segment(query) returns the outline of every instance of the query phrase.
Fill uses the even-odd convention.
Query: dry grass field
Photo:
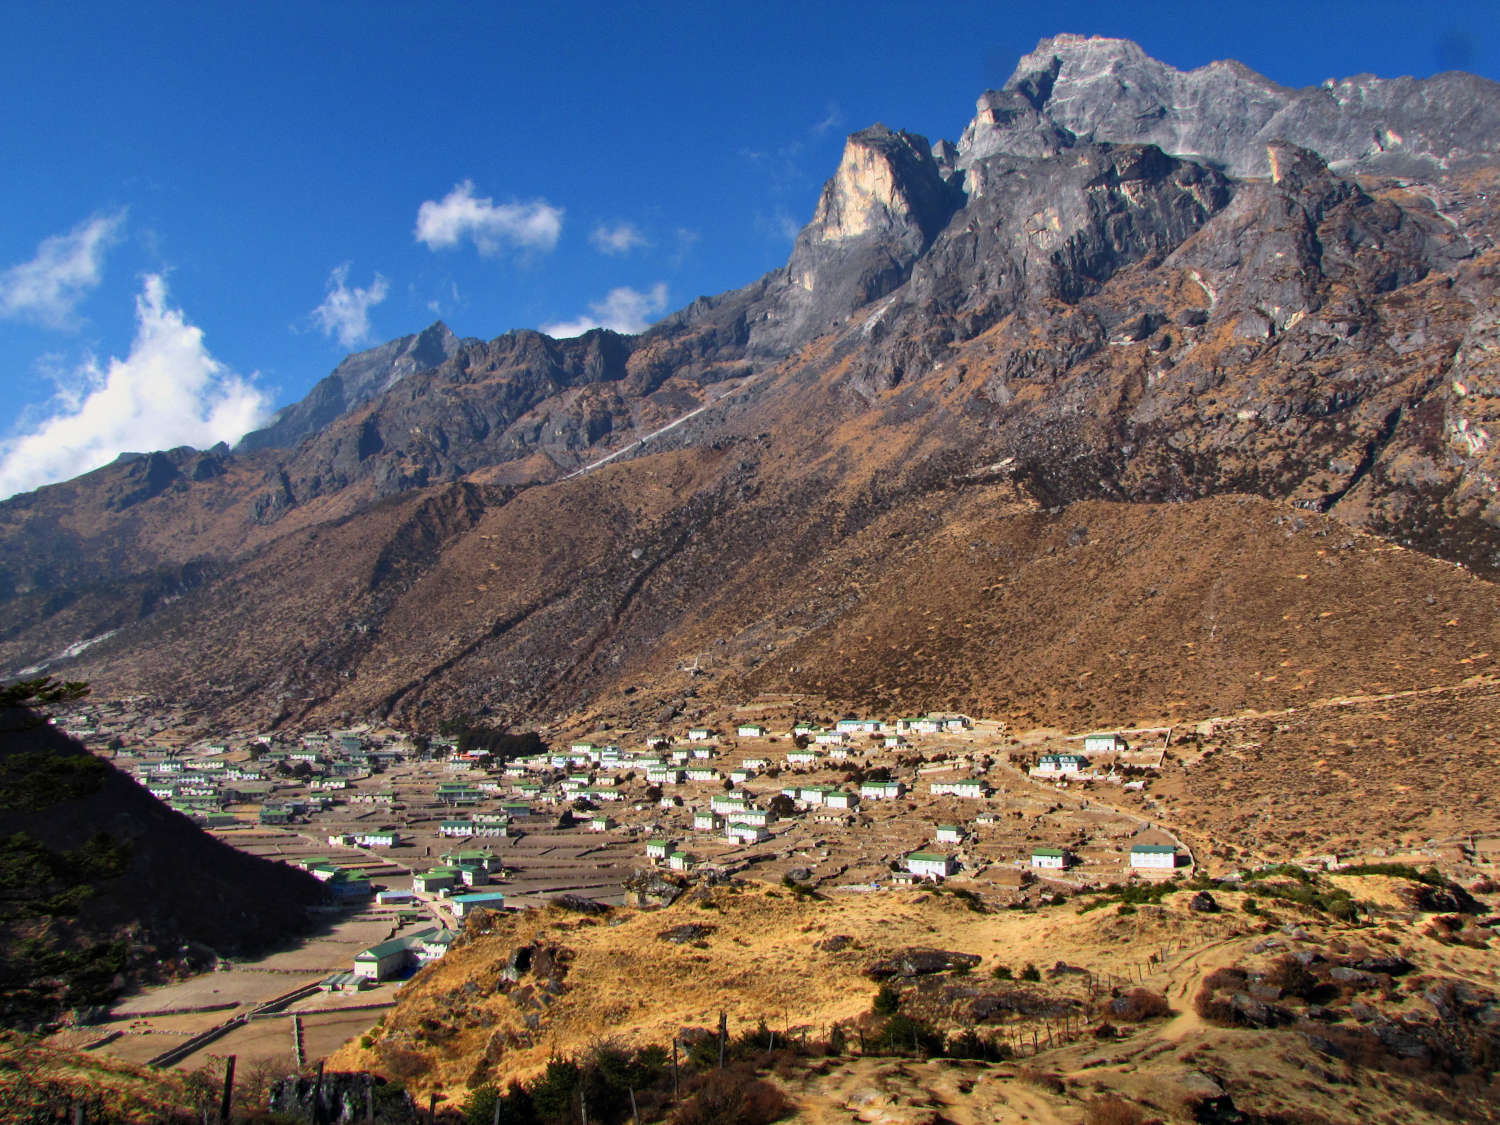
[[[762,883],[703,889],[662,910],[624,910],[593,918],[554,908],[515,915],[479,915],[461,945],[406,986],[397,1007],[362,1042],[351,1042],[329,1060],[332,1067],[398,1072],[410,1087],[458,1102],[477,1084],[535,1075],[551,1057],[586,1054],[604,1042],[622,1046],[666,1045],[688,1028],[713,1028],[724,1011],[732,1038],[764,1028],[794,1041],[823,1042],[836,1022],[850,1030],[842,1055],[776,1062],[776,1081],[793,1102],[791,1120],[813,1122],[961,1123],[1012,1119],[1077,1124],[1098,1098],[1118,1095],[1165,1121],[1193,1121],[1193,1089],[1214,1087],[1263,1121],[1456,1121],[1451,1096],[1429,1089],[1419,1071],[1331,1057],[1306,1027],[1218,1026],[1202,1019],[1192,1003],[1210,974],[1228,968],[1271,973],[1288,952],[1335,961],[1374,956],[1406,957],[1416,968],[1366,999],[1394,1020],[1432,1018],[1426,997],[1443,981],[1465,981],[1493,996],[1496,961],[1490,949],[1445,940],[1386,886],[1394,880],[1371,876],[1342,880],[1371,912],[1355,925],[1285,901],[1256,911],[1241,894],[1216,890],[1220,912],[1191,912],[1188,892],[1130,910],[1110,905],[1080,913],[1077,902],[1035,911],[976,912],[954,896],[923,889],[813,900]],[[867,971],[874,962],[915,947],[971,954],[976,967],[901,981],[902,1008],[953,1034],[966,1026],[1020,1050],[1020,1057],[999,1064],[861,1056],[857,1035],[874,1027],[870,1013],[879,987]],[[1137,1023],[1115,1017],[1119,1036],[1100,1040],[1091,1030],[1109,1019],[1111,990],[1147,989],[1171,1006],[1166,1018]],[[997,965],[1020,975],[1029,963],[1041,970],[1035,984],[996,978]],[[532,962],[507,981],[503,971],[524,946]],[[1347,1013],[1329,1035],[1360,1026]]]

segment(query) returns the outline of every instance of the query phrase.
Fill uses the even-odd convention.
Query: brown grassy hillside
[[[585,1056],[605,1043],[620,1047],[667,1044],[685,1028],[713,1028],[725,1011],[739,1060],[774,1071],[799,1121],[971,1122],[1022,1114],[1035,1121],[1117,1120],[1086,1117],[1091,1102],[1113,1096],[1143,1107],[1159,1120],[1190,1121],[1209,1086],[1255,1120],[1341,1121],[1356,1112],[1384,1120],[1489,1120],[1469,1099],[1489,1097],[1482,1072],[1432,1083],[1433,1062],[1411,1067],[1373,1047],[1355,1059],[1347,1003],[1365,1001],[1368,1021],[1392,1020],[1410,1032],[1427,1024],[1450,982],[1467,981],[1484,997],[1491,952],[1442,940],[1375,876],[1343,880],[1371,919],[1341,924],[1317,909],[1264,897],[1258,913],[1247,913],[1244,896],[1216,888],[1221,913],[1188,911],[1188,892],[1170,896],[1160,905],[1078,911],[1080,901],[1035,912],[975,913],[951,896],[905,891],[812,902],[766,886],[723,887],[690,895],[669,909],[583,917],[556,909],[475,921],[461,944],[407,985],[397,1006],[363,1042],[345,1047],[332,1066],[398,1072],[411,1087],[461,1102],[474,1087],[537,1075],[549,1058]],[[870,1013],[878,987],[866,970],[910,946],[977,955],[975,969],[894,980],[900,1011],[954,1036],[966,1027],[1025,1056],[997,1066],[873,1057],[882,1017]],[[1282,987],[1276,991],[1283,1022],[1232,1026],[1200,1015],[1194,998],[1228,980],[1219,970],[1276,975],[1287,950],[1301,950],[1328,966],[1402,956],[1382,995],[1376,977],[1348,970],[1355,991],[1318,993],[1329,1013],[1321,1024],[1300,1015],[1307,1002]],[[818,1044],[842,1021],[847,1045],[832,1058],[781,1059],[767,1033]],[[1112,1015],[1111,999],[1133,987],[1166,998],[1166,1018]],[[1070,1041],[1032,1055],[1030,1035],[1062,1037],[1065,1011]],[[1021,975],[1028,961],[1044,970],[1034,982],[996,978],[997,965]],[[697,926],[697,940],[665,941],[683,926]],[[1112,1019],[1117,1038],[1100,1038],[1093,1029]],[[1297,987],[1316,992],[1312,976]]]

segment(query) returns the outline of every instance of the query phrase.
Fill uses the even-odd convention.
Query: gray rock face
[[[885,980],[893,978],[906,978],[950,971],[972,969],[982,961],[979,956],[959,952],[929,949],[905,949],[888,958],[876,961],[866,971],[866,975],[875,980]]]
[[[750,336],[751,350],[764,354],[781,354],[831,326],[857,308],[884,297],[906,281],[912,267],[962,203],[962,195],[946,179],[925,138],[876,125],[849,136],[838,171],[824,186],[813,220],[800,232],[787,267],[778,275],[771,306],[760,314]]]
[[[1050,146],[1065,147],[1068,141],[1155,144],[1168,153],[1200,157],[1236,176],[1266,176],[1270,170],[1264,146],[1281,138],[1319,153],[1330,165],[1402,175],[1446,169],[1477,157],[1494,156],[1500,135],[1500,85],[1472,75],[1445,72],[1425,80],[1410,78],[1382,79],[1365,74],[1301,90],[1286,88],[1234,61],[1218,61],[1185,73],[1150,57],[1133,41],[1062,34],[1045,40],[1021,60],[1002,91],[981,96],[977,113],[959,145],[958,167],[965,169],[997,152],[1037,156]]]
[[[269,426],[244,436],[236,449],[247,452],[270,448],[294,448],[305,438],[317,432],[343,414],[378,397],[409,375],[437,368],[456,354],[462,342],[440,321],[418,334],[410,335],[346,357],[331,374],[314,386],[304,399],[280,411]]]

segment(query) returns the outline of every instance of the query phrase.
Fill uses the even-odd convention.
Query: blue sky
[[[517,327],[639,326],[702,295],[740,286],[783,263],[849,133],[874,122],[956,140],[983,89],[1000,85],[1041,36],[1062,32],[1127,36],[1182,69],[1231,56],[1290,86],[1368,71],[1385,76],[1460,68],[1500,80],[1500,37],[1491,3],[1148,3],[765,3],[751,5],[590,3],[139,3],[13,5],[0,46],[0,143],[6,170],[0,181],[0,388],[10,409],[0,423],[0,496],[93,468],[121,451],[233,440],[271,409],[300,397],[348,352],[445,320],[459,334],[490,338]]]

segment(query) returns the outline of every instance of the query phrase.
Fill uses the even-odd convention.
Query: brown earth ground
[[[330,1059],[332,1069],[400,1070],[411,1088],[459,1103],[473,1085],[534,1075],[550,1057],[582,1054],[605,1039],[619,1045],[667,1044],[686,1027],[713,1028],[725,1011],[732,1037],[758,1026],[819,1041],[834,1022],[865,1028],[877,985],[865,972],[874,961],[910,946],[954,950],[983,958],[972,972],[941,977],[944,986],[905,1006],[956,1030],[943,998],[1001,987],[990,975],[996,966],[1068,964],[1088,971],[1098,990],[1085,989],[1081,974],[1045,974],[1037,989],[1076,1004],[1064,1043],[1062,1020],[1013,1016],[978,1023],[981,1033],[1020,1048],[1020,1058],[1003,1064],[844,1056],[777,1066],[777,1080],[794,1105],[790,1120],[812,1122],[956,1123],[1022,1120],[1077,1124],[1100,1095],[1117,1094],[1164,1121],[1192,1121],[1191,1092],[1207,1081],[1232,1096],[1239,1109],[1304,1121],[1481,1121],[1490,1110],[1462,1111],[1461,1092],[1436,1089],[1415,1072],[1363,1067],[1318,1053],[1303,1036],[1267,1029],[1212,1027],[1197,1016],[1191,1001],[1214,968],[1263,962],[1278,949],[1364,949],[1411,959],[1417,972],[1386,999],[1398,1013],[1422,1010],[1420,987],[1439,976],[1494,987],[1497,961],[1488,949],[1441,942],[1393,889],[1398,880],[1369,876],[1341,880],[1372,914],[1356,926],[1280,902],[1273,913],[1250,916],[1239,893],[1217,892],[1222,913],[1188,911],[1186,893],[1129,914],[1112,905],[1080,914],[1073,902],[1036,911],[974,912],[954,897],[922,890],[811,900],[763,884],[700,890],[664,910],[626,910],[591,919],[555,908],[516,915],[479,915],[453,952],[408,983],[397,1006],[365,1040],[348,1044]],[[1099,1020],[1109,987],[1144,987],[1167,998],[1173,1012],[1167,1019],[1121,1027],[1121,1038],[1101,1041],[1081,1032]],[[552,986],[522,975],[516,988],[500,981],[509,956],[521,945],[552,949],[565,968]],[[657,935],[688,923],[707,927],[697,942],[672,943]]]

